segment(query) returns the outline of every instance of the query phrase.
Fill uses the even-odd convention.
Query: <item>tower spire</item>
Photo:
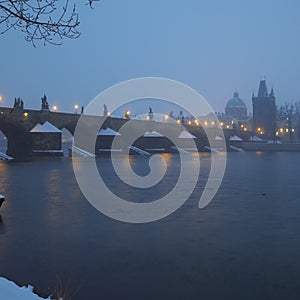
[[[266,83],[266,80],[264,79],[260,81],[258,93],[258,97],[266,97],[268,94]]]

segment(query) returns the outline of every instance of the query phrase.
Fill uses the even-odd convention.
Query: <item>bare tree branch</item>
[[[45,45],[48,43],[58,45],[62,44],[62,38],[77,39],[80,35],[78,28],[80,24],[75,4],[70,8],[69,0],[65,0],[63,5],[59,4],[60,0],[0,0],[0,25],[5,26],[1,33],[3,34],[12,29],[21,30],[25,35],[25,40],[32,43],[34,47],[37,41],[42,41]],[[87,4],[91,7],[95,0],[88,0]]]

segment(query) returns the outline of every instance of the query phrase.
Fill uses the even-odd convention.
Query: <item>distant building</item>
[[[257,134],[262,134],[269,138],[275,138],[276,126],[276,106],[274,92],[273,87],[269,95],[267,88],[265,80],[261,80],[259,86],[258,94],[255,98],[254,94],[252,95],[253,111],[253,131],[259,133]]]
[[[245,102],[239,97],[239,93],[237,92],[238,91],[234,92],[233,98],[229,99],[226,105],[225,110],[225,114],[226,118],[230,118],[238,120],[246,120],[247,118],[247,108]]]

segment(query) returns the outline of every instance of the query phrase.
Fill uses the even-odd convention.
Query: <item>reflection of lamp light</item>
[[[59,108],[55,105],[52,107],[53,111],[57,111],[58,109]]]
[[[181,121],[179,119],[176,121],[178,125],[179,123],[180,125]]]
[[[2,96],[0,96],[0,101],[2,101]]]

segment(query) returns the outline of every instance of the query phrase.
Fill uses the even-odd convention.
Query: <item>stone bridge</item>
[[[74,113],[53,112],[49,110],[37,110],[25,109],[19,106],[13,107],[15,108],[0,107],[0,130],[3,132],[7,139],[7,150],[6,154],[12,157],[17,161],[24,161],[32,159],[32,146],[30,134],[30,130],[38,123],[42,124],[47,121],[51,123],[55,126],[60,129],[66,128],[73,136],[78,121],[81,115]],[[195,141],[199,149],[208,143],[202,126],[190,126],[186,125],[185,127],[189,132],[197,137]],[[105,123],[108,126],[117,131],[128,121],[126,119],[114,118],[108,117]],[[145,131],[150,129],[148,121],[135,120],[130,128],[133,131],[143,128]],[[231,129],[224,129],[224,134],[227,140],[232,135],[236,134],[236,131]],[[164,126],[170,127],[170,132],[174,132],[174,136],[179,134],[177,133],[175,125],[166,123]],[[159,130],[160,123],[155,126],[155,122],[154,121],[150,130]],[[239,132],[240,136],[244,135],[246,139],[252,132]],[[90,116],[97,122],[99,122],[99,118],[105,118],[103,117]]]

